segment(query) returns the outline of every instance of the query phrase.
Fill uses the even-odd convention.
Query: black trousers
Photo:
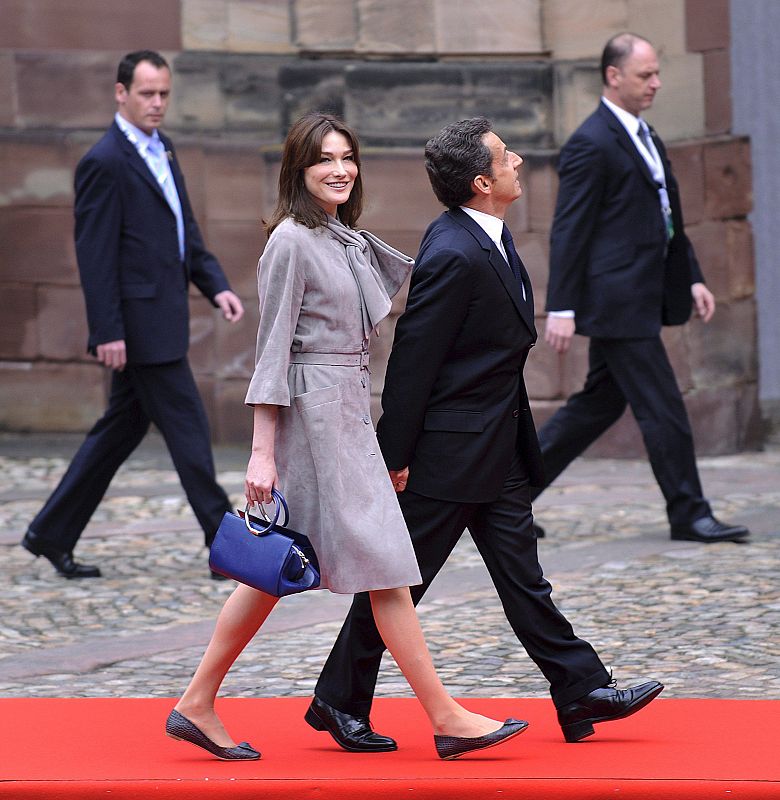
[[[550,683],[550,691],[556,706],[561,706],[609,682],[610,676],[590,644],[576,637],[570,624],[558,610],[551,599],[551,586],[544,577],[538,561],[536,540],[531,531],[532,518],[527,475],[516,457],[506,479],[501,496],[491,503],[461,503],[437,500],[406,491],[398,495],[416,553],[423,580],[421,585],[410,587],[414,604],[420,600],[467,527],[489,571],[510,624],[520,642]],[[382,655],[385,647],[375,625],[368,593],[355,595],[352,606],[318,681],[315,692],[318,697],[339,710],[358,716],[369,715]]]
[[[56,489],[30,525],[33,532],[62,551],[71,552],[119,468],[142,440],[153,421],[164,438],[188,500],[204,533],[206,544],[210,545],[224,513],[231,508],[227,496],[216,480],[207,417],[186,357],[180,361],[159,365],[128,366],[121,372],[113,371],[108,406],[103,416],[93,427],[75,455]]]
[[[666,502],[667,515],[671,524],[687,524],[710,514],[712,510],[703,495],[695,458],[693,438],[685,406],[672,368],[660,337],[635,339],[590,339],[589,370],[583,390],[573,395],[538,431],[548,485],[577,457],[620,417],[628,404],[639,426],[652,469]],[[542,492],[536,488],[532,493],[533,500]]]

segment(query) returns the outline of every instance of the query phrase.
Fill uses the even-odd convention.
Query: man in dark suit
[[[230,501],[216,481],[207,417],[187,360],[189,337],[188,291],[190,280],[233,324],[243,316],[243,308],[213,255],[206,250],[192,211],[172,142],[158,131],[169,102],[171,75],[166,61],[153,50],[129,53],[119,64],[115,94],[118,109],[114,123],[78,164],[75,179],[75,242],[89,325],[88,350],[113,371],[108,408],[81,445],[62,480],[30,526],[21,544],[34,555],[47,557],[59,574],[69,578],[99,577],[99,568],[74,562],[73,549],[118,468],[143,439],[152,421],[162,433],[208,546]]]
[[[532,286],[503,221],[507,208],[522,194],[517,173],[523,160],[507,148],[483,117],[448,125],[426,145],[426,166],[436,197],[448,208],[425,232],[412,277],[406,310],[398,322],[382,398],[383,413],[378,426],[379,442],[415,547],[424,583],[411,589],[413,600],[418,602],[467,527],[488,569],[514,633],[547,678],[566,740],[573,742],[593,733],[593,724],[630,715],[651,701],[664,688],[656,681],[619,691],[591,646],[579,638],[551,600],[551,587],[542,574],[533,532],[529,484],[542,482],[542,463],[521,370],[535,338]],[[318,730],[328,730],[343,748],[354,751],[383,751],[397,749],[393,739],[372,732],[368,718],[384,645],[373,622],[369,598],[358,594],[317,684],[306,720]]]
[[[552,231],[545,339],[561,354],[567,350],[574,332],[590,337],[589,372],[584,386],[538,431],[548,484],[623,414],[628,403],[638,421],[654,474],[665,498],[672,539],[702,542],[742,541],[750,534],[744,526],[724,524],[715,518],[700,486],[692,435],[683,400],[660,336],[662,324],[683,324],[690,318],[692,305],[705,323],[715,312],[715,299],[706,286],[689,240],[685,235],[678,188],[663,143],[640,117],[650,107],[660,86],[658,57],[652,45],[640,37],[623,32],[608,41],[602,56],[603,97],[598,108],[571,137],[560,153],[560,183]]]

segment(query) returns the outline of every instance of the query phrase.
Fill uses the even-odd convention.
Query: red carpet
[[[156,699],[0,699],[0,797],[60,799],[199,798],[327,800],[368,800],[390,798],[466,800],[470,798],[523,798],[527,800],[605,800],[716,798],[780,798],[780,701],[690,700],[658,700],[632,718],[597,726],[595,736],[573,746],[564,743],[549,700],[468,698],[463,704],[498,718],[517,716],[531,721],[527,732],[506,745],[452,762],[438,761],[427,723],[416,700],[378,699],[373,717],[377,729],[395,735],[401,748],[397,753],[369,755],[350,754],[337,749],[327,734],[314,732],[302,720],[308,698],[284,699],[231,699],[221,701],[219,709],[233,736],[248,740],[264,753],[259,762],[230,763],[217,761],[192,746],[165,737],[162,726],[173,701]]]

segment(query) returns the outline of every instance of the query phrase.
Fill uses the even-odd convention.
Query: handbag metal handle
[[[284,512],[282,526],[286,526],[289,520],[289,510],[285,499],[281,492],[274,487],[271,492],[274,503],[274,513],[272,518],[269,517],[263,504],[258,504],[258,508],[261,515],[267,524],[261,529],[253,527],[250,520],[249,510],[252,504],[247,502],[244,512],[244,522],[249,532],[256,536],[260,536],[268,532],[277,522],[282,511]]]

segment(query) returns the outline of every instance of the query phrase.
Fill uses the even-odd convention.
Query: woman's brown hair
[[[297,222],[313,229],[325,224],[326,219],[324,211],[314,200],[305,186],[303,170],[319,162],[322,154],[322,141],[328,133],[335,132],[342,134],[349,142],[358,171],[349,199],[338,207],[338,217],[347,226],[354,227],[362,211],[363,190],[360,166],[359,143],[357,136],[347,125],[334,116],[317,112],[310,112],[298,119],[291,127],[285,140],[282,156],[277,204],[265,228],[268,235],[286,218],[291,217]]]

